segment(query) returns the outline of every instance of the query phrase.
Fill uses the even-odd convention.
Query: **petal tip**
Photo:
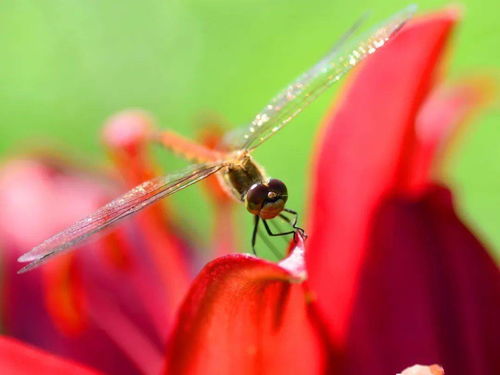
[[[430,366],[416,365],[412,366],[406,369],[402,372],[396,375],[443,375],[445,374],[444,369],[440,366],[435,364]]]
[[[289,272],[294,276],[293,282],[299,283],[305,281],[308,275],[305,264],[305,238],[298,231],[296,236],[295,236],[292,250],[288,256],[284,259],[279,262],[278,265]]]
[[[110,147],[122,149],[127,149],[132,148],[141,143],[148,137],[152,130],[154,122],[150,114],[141,110],[125,110],[114,115],[106,121],[103,131],[103,138],[105,143]]]

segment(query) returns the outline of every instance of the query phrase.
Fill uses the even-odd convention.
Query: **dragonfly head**
[[[266,183],[257,183],[251,186],[245,197],[245,202],[247,210],[254,215],[257,215],[263,219],[271,219],[280,214],[283,210],[288,197],[287,189],[284,183],[277,179],[271,179]]]

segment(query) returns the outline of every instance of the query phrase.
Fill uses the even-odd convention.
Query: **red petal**
[[[457,18],[453,12],[443,12],[408,25],[391,41],[362,65],[343,100],[331,116],[323,131],[315,168],[312,208],[312,220],[309,227],[310,239],[307,256],[307,267],[310,273],[310,286],[316,294],[318,307],[333,340],[340,341],[344,340],[362,262],[365,255],[367,238],[374,211],[384,194],[397,187],[400,175],[405,173],[409,155],[405,152],[413,143],[413,127],[415,116],[433,81],[436,68],[451,30]]]
[[[438,170],[441,166],[437,163],[436,156],[442,156],[444,146],[457,132],[465,121],[469,121],[471,116],[489,100],[492,95],[489,81],[478,79],[469,79],[453,85],[440,87],[433,92],[423,105],[416,120],[415,127],[416,139],[412,159],[412,165],[409,169],[408,184],[408,189],[417,192],[429,182],[432,172]]]
[[[0,367],[2,374],[15,375],[50,374],[65,375],[97,375],[102,373],[95,370],[85,367],[74,362],[63,359],[26,345],[21,342],[4,336],[0,338]]]
[[[381,208],[374,227],[369,255],[365,260],[357,298],[352,315],[349,334],[345,344],[347,355],[347,373],[379,375],[392,374],[411,363],[439,363],[451,374],[466,374],[483,375],[500,373],[500,357],[497,352],[500,345],[500,326],[497,321],[500,314],[500,273],[495,263],[481,244],[456,216],[449,191],[439,187],[431,187],[418,201],[403,197],[391,199]]]
[[[205,267],[195,281],[179,314],[179,320],[173,335],[168,354],[167,374],[260,374],[321,374],[324,356],[323,347],[309,309],[303,283],[299,283],[304,277],[302,250],[298,245],[287,260],[277,264],[247,255],[230,255],[216,259]]]

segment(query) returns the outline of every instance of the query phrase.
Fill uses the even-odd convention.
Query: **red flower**
[[[25,249],[94,208],[114,194],[93,176],[33,161],[12,165],[0,182],[0,233],[5,252],[5,326],[7,334],[110,373],[155,373],[163,366],[168,374],[394,374],[415,363],[439,363],[451,373],[494,374],[500,372],[500,365],[496,351],[500,334],[496,318],[500,311],[500,280],[497,267],[480,243],[455,214],[450,191],[435,182],[433,173],[440,152],[450,133],[483,102],[483,88],[472,82],[445,87],[440,81],[440,61],[457,15],[448,10],[413,22],[359,68],[342,99],[325,123],[316,155],[307,242],[297,234],[288,257],[277,264],[241,253],[222,256],[206,265],[189,287],[191,264],[197,263],[164,206],[152,206],[99,241],[21,277],[14,275],[14,259]],[[104,137],[126,185],[134,185],[155,175],[145,150],[152,121],[141,113],[129,112],[110,119]],[[18,359],[12,373],[29,373],[52,361],[64,372],[74,366],[31,350],[4,338],[0,342],[0,368],[7,368],[10,359]],[[407,368],[402,374],[442,374],[439,366]],[[226,221],[231,208],[218,191],[214,198]],[[219,255],[231,247],[221,233],[216,240]],[[87,200],[75,199],[77,188]],[[18,216],[34,221],[15,222]],[[166,357],[160,352],[167,345]]]

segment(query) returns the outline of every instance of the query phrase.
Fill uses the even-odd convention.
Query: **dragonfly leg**
[[[293,220],[283,214],[279,214],[279,217],[282,219],[291,226],[295,229],[296,227],[297,219],[295,216]]]
[[[284,208],[284,211],[293,215],[294,217],[294,218],[293,222],[290,222],[288,218],[286,219],[285,220],[289,222],[292,226],[293,227],[295,228],[298,220],[298,214],[296,211],[286,208]],[[280,214],[280,217],[284,218],[284,215]]]
[[[303,236],[305,236],[305,230],[297,225],[298,219],[298,214],[296,211],[286,208],[285,207],[284,211],[293,215],[294,217],[293,221],[289,220],[291,219],[285,216],[286,215],[280,214],[279,216],[286,221],[296,230]]]
[[[272,243],[267,236],[266,236],[261,232],[260,232],[258,233],[261,239],[265,242],[267,246],[278,260],[282,259],[284,257]]]
[[[252,247],[252,252],[255,254],[253,255],[257,255],[255,248],[257,232],[258,232],[258,226],[260,218],[258,215],[255,215],[254,218],[254,227],[252,235],[251,245]]]
[[[269,221],[272,226],[273,226],[274,230],[278,232],[282,232],[281,228],[278,224],[278,223],[273,220]],[[281,237],[286,244],[288,244],[289,241],[283,236]],[[290,223],[289,221],[285,219],[286,222],[289,223]]]
[[[291,231],[278,233],[273,233],[270,228],[266,220],[263,219],[264,226],[267,232],[270,236],[283,236],[293,234],[295,233],[295,231]]]
[[[258,231],[258,227],[260,219],[259,215],[255,215],[254,218],[254,227],[252,235],[252,252],[256,255],[257,255],[256,248],[255,250],[256,240],[257,234],[258,234],[275,256],[279,259],[282,257],[279,252],[273,244],[269,241],[267,237],[263,236],[261,232]]]

